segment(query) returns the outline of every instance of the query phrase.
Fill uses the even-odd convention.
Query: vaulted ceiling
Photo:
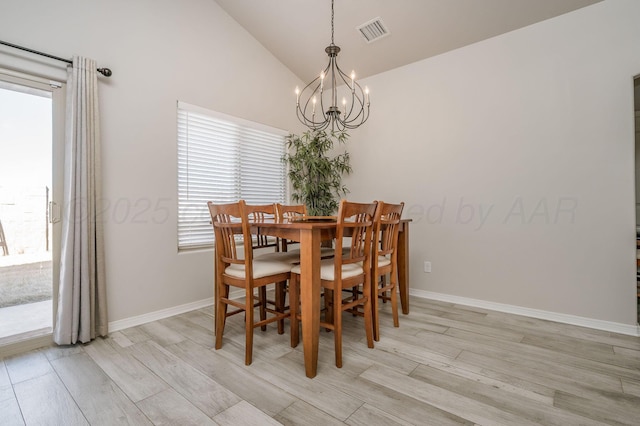
[[[358,79],[380,73],[548,19],[598,2],[603,0],[335,0],[334,12],[335,44],[341,48],[338,63],[347,74],[355,70]],[[224,10],[303,81],[311,81],[326,65],[328,59],[323,49],[331,43],[331,0],[215,0]],[[381,19],[390,34],[368,44],[356,28],[376,18]]]

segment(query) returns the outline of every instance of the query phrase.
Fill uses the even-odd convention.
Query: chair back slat
[[[342,265],[361,262],[367,265],[370,260],[373,226],[377,202],[369,203],[355,203],[342,200],[339,207],[337,223],[336,238],[336,253],[342,253],[341,260],[335,264],[341,263]],[[350,237],[348,247],[343,247],[346,235]]]
[[[376,244],[377,256],[381,256],[392,255],[396,250],[398,238],[400,221],[404,205],[404,203],[394,204],[379,202],[379,206],[376,221],[376,228],[373,233],[379,238],[379,244]]]
[[[307,210],[306,205],[302,204],[296,205],[285,205],[278,203],[276,205],[276,209],[278,220],[281,222],[285,220],[290,220],[299,217],[303,217],[307,215]],[[286,252],[288,251],[288,246],[292,244],[298,244],[298,242],[290,241],[286,239],[281,239],[281,251]]]
[[[308,215],[306,205],[302,204],[298,205],[284,205],[277,202],[276,208],[278,219],[281,221],[286,219],[290,219]]]
[[[254,222],[259,222],[271,219],[276,219],[276,204],[252,205],[245,204],[245,210],[248,219]],[[256,234],[252,234],[252,248],[256,249],[268,247],[275,247],[277,252],[279,250],[279,244],[278,239],[269,238],[267,235],[261,234],[259,228]]]
[[[214,230],[216,250],[222,261],[228,264],[244,264],[244,259],[239,258],[238,245],[243,241],[237,237],[243,234],[241,202],[225,204],[215,204],[208,201],[208,206],[210,213]]]

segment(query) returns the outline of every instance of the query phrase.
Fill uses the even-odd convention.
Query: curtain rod
[[[17,45],[0,40],[0,44],[39,55],[50,58],[70,64],[74,61],[67,59],[45,53]],[[97,71],[106,77],[110,77],[112,75],[112,71],[108,68],[97,68]]]

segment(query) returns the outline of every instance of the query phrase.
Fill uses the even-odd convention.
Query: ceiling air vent
[[[384,37],[390,34],[386,27],[383,23],[380,17],[378,17],[361,25],[356,28],[363,37],[369,43]]]

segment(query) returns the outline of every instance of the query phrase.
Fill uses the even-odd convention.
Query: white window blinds
[[[207,247],[213,244],[213,234],[207,202],[228,203],[243,199],[249,204],[285,203],[286,197],[286,168],[281,159],[285,151],[286,132],[184,103],[178,102],[177,142],[178,146],[178,250]]]

